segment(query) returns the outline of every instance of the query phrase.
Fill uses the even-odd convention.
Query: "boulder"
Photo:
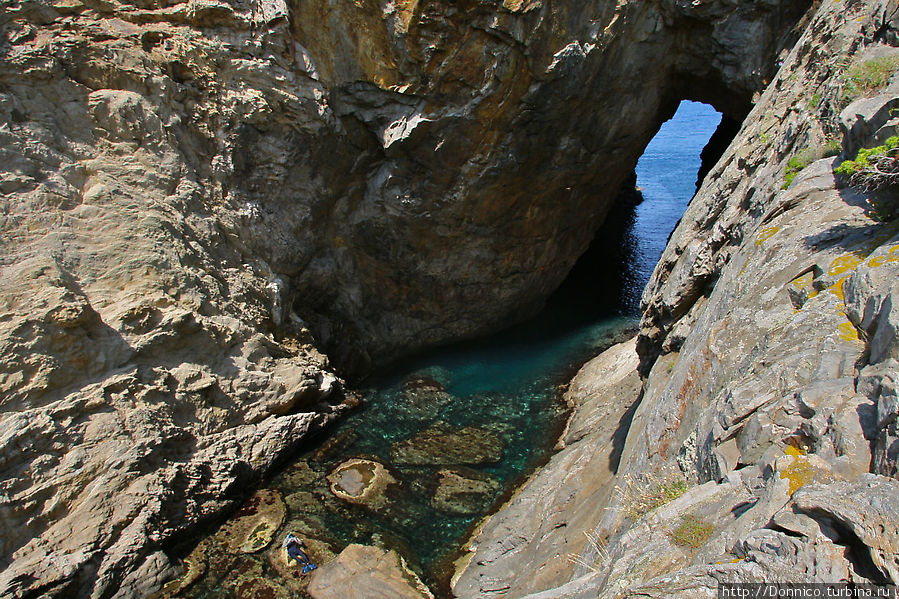
[[[428,589],[406,565],[404,561],[396,552],[374,547],[353,544],[344,549],[335,559],[319,567],[313,574],[309,583],[308,592],[313,599],[345,599],[349,597],[356,599],[433,599],[433,595]]]

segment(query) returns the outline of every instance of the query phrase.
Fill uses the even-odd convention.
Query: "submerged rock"
[[[388,487],[397,483],[396,479],[392,476],[384,465],[373,460],[356,458],[343,462],[328,475],[331,491],[337,498],[375,510],[382,510],[387,507],[388,501],[386,494]]]
[[[438,483],[431,501],[431,505],[437,510],[454,515],[472,515],[484,512],[493,500],[501,485],[497,480],[490,476],[473,470],[465,469],[444,469],[437,472]]]
[[[287,509],[280,492],[272,489],[262,489],[254,493],[250,498],[222,527],[216,535],[216,539],[223,548],[232,553],[254,553],[263,549],[270,545],[275,535],[285,520]]]
[[[398,465],[480,465],[498,462],[502,458],[503,443],[495,433],[484,428],[474,427],[466,427],[450,431],[442,426],[435,426],[419,433],[409,439],[391,444],[390,450],[391,462]]]
[[[441,383],[429,376],[416,376],[404,381],[400,392],[395,400],[405,405],[411,414],[423,420],[434,420],[443,406],[453,401],[452,395],[448,393]]]
[[[406,565],[405,561],[395,552],[379,548],[353,544],[343,550],[336,559],[319,567],[313,574],[307,590],[313,599],[345,599],[349,597],[356,599],[433,599],[433,595],[411,570]]]
[[[289,592],[285,585],[265,574],[262,563],[254,559],[240,561],[232,571],[222,585],[226,589],[230,589],[235,599],[289,599]]]

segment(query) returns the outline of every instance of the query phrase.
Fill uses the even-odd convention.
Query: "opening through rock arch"
[[[724,115],[708,104],[684,100],[670,119],[664,122],[644,151],[635,170],[635,177],[625,184],[607,218],[588,249],[577,262],[559,288],[547,301],[547,311],[563,321],[562,326],[577,327],[601,314],[619,313],[632,316],[638,312],[641,294],[669,238],[704,177],[721,155],[739,128],[738,122]]]

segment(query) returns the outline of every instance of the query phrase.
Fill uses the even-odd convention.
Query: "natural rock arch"
[[[249,125],[253,133],[237,136],[232,155],[249,157],[236,170],[233,193],[267,210],[260,226],[236,227],[237,234],[287,280],[286,298],[344,370],[359,372],[421,347],[492,331],[534,313],[583,252],[646,144],[683,98],[704,101],[739,121],[777,66],[777,56],[809,2],[792,0],[753,3],[660,1],[632,3],[484,2],[402,2],[381,13],[369,4],[330,6],[317,0],[294,2],[288,11],[293,39],[301,44],[305,64],[313,64],[325,94],[322,116],[297,132]],[[273,193],[260,195],[264,179],[278,181]],[[278,168],[272,151],[289,156]]]
[[[703,100],[738,118],[769,73],[807,3],[798,0],[556,3],[548,0],[347,2],[258,0],[74,0],[60,3],[8,2],[0,28],[0,300],[0,425],[5,502],[0,504],[0,593],[34,596],[50,591],[100,597],[146,595],[175,572],[166,551],[175,540],[221,514],[289,452],[339,414],[343,391],[316,344],[349,371],[361,372],[417,348],[487,332],[534,312],[582,252],[647,142],[682,97]]]

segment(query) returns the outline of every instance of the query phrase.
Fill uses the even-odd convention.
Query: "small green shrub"
[[[821,93],[814,93],[810,98],[808,103],[809,109],[813,109],[817,108],[821,101]]]
[[[817,153],[810,148],[806,148],[790,158],[784,171],[785,183],[783,187],[785,190],[790,185],[798,174],[804,169],[817,159]]]
[[[670,534],[671,541],[679,546],[695,549],[700,547],[712,536],[714,529],[712,524],[697,516],[689,515],[682,518],[681,523]]]
[[[834,171],[837,175],[841,176],[848,185],[866,191],[890,190],[899,191],[899,137],[894,136],[887,139],[883,145],[875,147],[860,149],[855,159],[843,161]],[[894,196],[891,201],[887,201],[882,197],[876,195],[869,197],[876,215],[883,220],[888,220],[895,216],[897,209],[897,203]]]
[[[839,155],[842,151],[842,147],[840,141],[834,139],[830,139],[825,143],[824,150],[824,157],[828,157],[835,156]]]
[[[801,150],[789,159],[784,172],[785,182],[782,189],[788,188],[798,174],[812,163],[821,158],[830,157],[838,155],[842,150],[840,142],[834,139],[830,139],[822,146],[811,147]]]
[[[872,93],[885,87],[894,73],[899,69],[899,56],[887,56],[862,62],[850,68],[846,74],[843,89],[842,104],[846,106],[858,97]]]

